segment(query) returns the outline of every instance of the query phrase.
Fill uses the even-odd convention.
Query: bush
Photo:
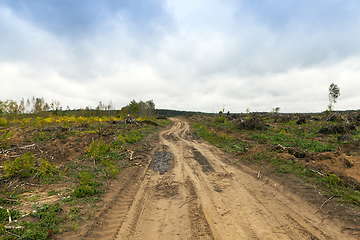
[[[8,122],[7,119],[4,118],[0,118],[0,126],[7,126]]]
[[[340,180],[338,176],[334,174],[330,174],[325,180],[327,181],[325,182],[328,182],[334,185],[337,185]]]
[[[91,184],[92,180],[92,179],[91,175],[87,172],[82,172],[80,175],[80,183],[83,185],[87,185]]]
[[[94,182],[90,185],[81,185],[75,188],[73,193],[72,194],[74,197],[79,198],[83,198],[88,196],[92,196],[97,194],[100,193],[100,190],[96,187]]]
[[[109,149],[109,145],[104,142],[100,140],[97,142],[95,141],[91,142],[91,143],[88,148],[85,149],[85,157],[89,157],[94,159],[97,160],[102,156],[106,154],[107,153]]]
[[[29,152],[18,158],[16,158],[13,162],[10,160],[5,161],[3,165],[6,179],[7,178],[11,178],[11,177],[16,175],[20,175],[23,177],[29,177],[33,169],[34,163],[34,158],[33,153]]]
[[[224,123],[226,119],[225,116],[220,116],[215,120],[220,123]]]
[[[49,177],[47,176],[51,175],[56,172],[59,172],[59,170],[57,170],[55,166],[50,163],[45,159],[40,158],[38,159],[39,165],[36,169],[41,177]]]
[[[116,165],[113,161],[110,160],[110,161],[103,162],[103,165],[107,166],[109,168],[105,169],[105,171],[107,176],[110,177],[110,174],[111,176],[114,180],[119,173],[120,173],[121,169],[118,167]]]

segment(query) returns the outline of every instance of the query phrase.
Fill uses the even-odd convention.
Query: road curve
[[[172,119],[174,124],[171,128],[160,133],[157,150],[158,156],[164,156],[164,162],[169,160],[168,170],[162,174],[153,171],[150,166],[137,191],[128,212],[118,229],[114,239],[244,239],[357,239],[352,236],[341,232],[341,224],[335,220],[328,219],[324,220],[314,207],[303,201],[294,194],[285,190],[282,186],[271,180],[264,177],[257,179],[256,173],[252,174],[250,170],[245,172],[234,166],[228,164],[223,160],[226,156],[218,149],[195,137],[191,132],[187,123],[177,119]]]

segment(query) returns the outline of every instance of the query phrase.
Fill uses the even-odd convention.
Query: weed
[[[80,173],[80,183],[83,185],[88,185],[92,183],[92,176],[87,172],[84,172]]]
[[[113,179],[117,178],[116,177],[120,172],[121,171],[119,167],[117,167],[115,163],[113,161],[109,160],[110,161],[105,162],[105,165],[109,168],[105,169],[105,170],[107,177],[110,177],[110,174]]]
[[[77,187],[76,187],[73,192],[72,195],[77,198],[83,198],[87,196],[90,196],[98,194],[100,192],[98,188],[87,185],[81,185]]]
[[[31,197],[28,199],[30,202],[33,202],[41,198],[41,195],[36,195]]]
[[[7,119],[4,118],[0,118],[0,126],[7,126],[8,122]]]
[[[61,191],[51,190],[50,190],[47,195],[49,196],[58,195],[62,192]]]
[[[9,141],[12,135],[14,134],[12,130],[8,131],[8,132],[5,130],[0,130],[0,147],[4,148],[8,148]]]
[[[43,178],[52,176],[55,173],[59,173],[60,171],[56,169],[55,165],[53,165],[50,163],[45,159],[40,158],[37,160],[39,165],[36,168],[36,170],[41,177],[43,177]]]
[[[224,123],[226,119],[225,116],[219,116],[216,120],[216,122],[223,123]]]
[[[82,220],[81,216],[79,214],[81,211],[82,207],[78,207],[80,206],[69,209],[69,211],[66,215],[66,218],[72,221]]]
[[[109,145],[104,142],[100,140],[98,141],[92,141],[90,145],[85,150],[85,157],[90,158],[97,160],[98,160],[103,156],[109,151]]]
[[[338,176],[334,174],[331,174],[327,177],[326,177],[325,181],[331,183],[329,184],[337,185],[340,180]]]
[[[58,202],[57,203],[53,205],[45,204],[40,207],[36,203],[34,206],[34,210],[31,216],[39,221],[35,222],[28,222],[24,220],[20,221],[19,225],[25,228],[10,229],[3,235],[2,239],[7,239],[9,240],[14,238],[14,234],[18,235],[20,239],[37,240],[43,240],[48,239],[49,233],[57,233],[60,227],[59,223],[63,220],[56,215],[62,210]],[[12,219],[16,219],[20,218],[20,214],[13,212],[12,215]],[[8,214],[4,217],[8,219]],[[4,221],[1,221],[2,226],[3,225]],[[11,234],[7,232],[13,233]]]
[[[34,158],[33,153],[29,152],[18,158],[16,158],[13,162],[9,160],[5,161],[3,164],[6,179],[7,178],[11,178],[13,176],[20,175],[23,177],[29,177],[33,169],[34,163]]]

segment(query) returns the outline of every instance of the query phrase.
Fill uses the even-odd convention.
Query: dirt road
[[[111,211],[111,218],[102,228],[102,233],[99,238],[108,231],[113,239],[262,239],[356,239],[355,237],[342,232],[342,223],[332,219],[324,219],[317,211],[320,207],[310,205],[272,180],[258,174],[250,169],[246,171],[241,170],[225,161],[226,156],[216,148],[195,137],[190,131],[187,123],[173,118],[175,123],[172,128],[161,132],[159,138],[159,145],[154,154],[153,161],[133,188],[128,190],[128,195],[118,200],[117,207]]]

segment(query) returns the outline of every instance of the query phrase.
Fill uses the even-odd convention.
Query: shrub
[[[331,174],[327,177],[326,177],[325,181],[330,183],[334,185],[337,185],[340,180],[338,176],[334,174]]]
[[[12,135],[13,135],[13,131],[11,129],[8,133],[6,130],[0,130],[0,147],[7,148],[8,146],[9,140]]]
[[[55,173],[60,171],[56,169],[55,165],[53,165],[50,163],[45,159],[39,158],[38,161],[39,165],[36,169],[41,177],[46,177]]]
[[[85,150],[85,157],[89,157],[94,159],[97,160],[102,156],[106,154],[107,153],[109,149],[109,145],[104,142],[100,140],[98,142],[94,141],[92,141],[90,145]]]
[[[75,197],[78,198],[82,198],[87,196],[91,196],[95,194],[95,192],[93,188],[92,188],[88,185],[81,185],[75,188],[73,193],[71,194]]]
[[[74,197],[79,198],[83,198],[88,196],[92,196],[97,194],[101,192],[97,187],[98,183],[99,185],[100,183],[92,181],[89,185],[81,185],[75,188],[73,193],[72,194]]]
[[[87,185],[91,184],[92,180],[92,179],[91,175],[87,172],[82,172],[80,175],[80,183],[83,185]]]
[[[103,163],[102,164],[108,167],[105,171],[107,176],[110,177],[110,174],[111,176],[114,180],[119,173],[120,173],[121,169],[118,167],[116,165],[113,161],[109,160],[111,161],[103,161]]]
[[[220,116],[215,120],[220,123],[224,123],[226,119],[225,116]]]
[[[0,118],[0,126],[7,126],[8,122],[7,119],[4,118]]]
[[[33,169],[34,163],[34,158],[33,153],[29,152],[18,158],[16,158],[13,162],[9,160],[5,161],[3,165],[6,179],[7,178],[11,178],[11,177],[16,175],[20,175],[23,177],[29,177]]]

